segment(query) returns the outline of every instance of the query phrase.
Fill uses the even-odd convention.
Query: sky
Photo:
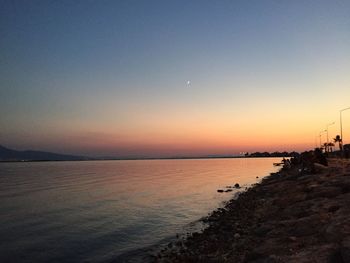
[[[14,1],[0,0],[0,144],[17,150],[34,149],[91,156],[116,156],[120,157],[141,156],[156,157],[234,154],[256,151],[299,151],[310,149],[319,143],[319,134],[328,126],[329,140],[339,134],[339,110],[350,106],[350,1],[344,1],[168,1],[122,1],[91,1]],[[343,143],[350,143],[350,111],[343,111]],[[326,142],[326,132],[321,137],[322,142]]]

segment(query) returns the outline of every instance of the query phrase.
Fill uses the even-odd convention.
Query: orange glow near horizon
[[[301,151],[311,149],[320,142],[317,136],[317,125],[322,130],[322,125],[318,125],[319,120],[301,119],[298,114],[294,117],[280,112],[274,113],[270,116],[265,112],[261,119],[245,118],[237,118],[231,122],[224,116],[217,118],[208,115],[206,120],[199,118],[194,119],[190,117],[167,119],[163,120],[159,117],[152,120],[130,123],[129,126],[107,125],[96,126],[95,129],[90,128],[89,124],[80,126],[79,124],[69,127],[62,124],[56,127],[46,135],[42,133],[32,141],[33,145],[38,145],[42,149],[56,149],[61,152],[79,153],[93,155],[96,151],[100,155],[135,156],[185,156],[219,154],[236,154],[240,152],[269,151]],[[349,124],[350,117],[344,115],[344,138],[350,138],[350,128]],[[339,133],[338,122],[334,125],[329,127],[329,140]],[[326,141],[326,135],[322,134],[322,142]],[[55,148],[55,144],[61,146]],[[90,132],[87,130],[95,130]]]

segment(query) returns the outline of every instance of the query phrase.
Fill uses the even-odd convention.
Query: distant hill
[[[86,160],[90,160],[91,158],[81,156],[67,155],[41,151],[28,150],[24,151],[20,151],[9,149],[0,145],[0,161],[69,161]]]

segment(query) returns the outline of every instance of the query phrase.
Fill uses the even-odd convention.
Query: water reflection
[[[57,261],[80,261],[84,260],[103,261],[112,259],[125,252],[149,246],[177,233],[183,231],[183,227],[202,217],[232,196],[235,192],[219,194],[216,190],[237,183],[243,185],[256,182],[256,176],[262,177],[277,169],[271,165],[281,158],[251,159],[216,159],[113,161],[20,163],[5,163],[0,165],[0,261],[38,262]]]

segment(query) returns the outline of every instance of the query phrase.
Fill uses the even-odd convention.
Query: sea
[[[200,221],[212,211],[222,206],[241,191],[278,169],[272,162],[279,162],[282,158],[216,158],[212,159],[127,160],[95,161],[33,162],[0,163],[0,262],[146,262],[161,248],[169,242],[194,231],[199,231],[206,226]],[[218,189],[227,189],[237,183],[241,184],[241,189],[235,189],[231,192],[218,193]]]

